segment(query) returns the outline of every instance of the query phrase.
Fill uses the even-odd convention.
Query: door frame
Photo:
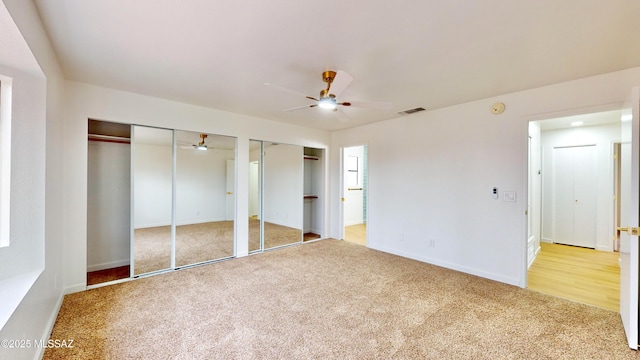
[[[526,115],[522,117],[523,122],[522,127],[524,135],[524,139],[522,147],[522,155],[523,162],[522,175],[525,180],[524,189],[524,198],[527,199],[529,195],[529,179],[528,174],[530,165],[528,140],[529,136],[529,123],[544,120],[594,113],[619,110],[623,107],[624,101],[617,102],[579,108],[552,112],[542,114]],[[527,215],[525,221],[523,221],[521,246],[521,265],[522,273],[520,279],[520,286],[527,289],[528,283],[528,242],[529,240]],[[525,203],[523,206],[523,214],[525,213],[527,206]],[[540,221],[541,230],[540,237],[542,237],[542,222]],[[543,187],[545,181],[541,181]],[[540,198],[541,204],[543,200]]]

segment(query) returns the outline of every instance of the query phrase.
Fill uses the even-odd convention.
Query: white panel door
[[[596,183],[595,146],[577,146],[569,147],[554,148],[553,187],[554,210],[553,221],[553,242],[585,247],[595,248],[596,218]]]
[[[640,162],[639,137],[640,133],[639,120],[639,113],[640,97],[638,88],[634,88],[623,110],[622,120],[621,147],[621,154],[620,223],[622,227],[639,227],[639,216],[640,178],[639,174]],[[638,235],[632,235],[629,231],[620,231],[620,238],[620,313],[629,345],[633,350],[638,348],[638,280],[639,265],[638,260],[639,256]]]
[[[581,146],[573,148],[574,162],[574,218],[573,245],[595,248],[596,242],[596,218],[597,214],[596,201],[596,196],[597,192],[596,183],[595,146]]]

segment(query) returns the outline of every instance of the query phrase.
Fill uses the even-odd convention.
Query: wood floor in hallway
[[[608,252],[566,245],[545,243],[541,243],[541,250],[528,272],[528,288],[543,293],[619,312],[620,278],[620,269],[618,264],[619,252]]]
[[[366,224],[356,224],[358,225],[345,226],[345,236],[344,240],[350,242],[365,246],[366,246]]]

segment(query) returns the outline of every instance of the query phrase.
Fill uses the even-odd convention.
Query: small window
[[[12,94],[12,79],[4,76],[0,75],[0,247],[4,247],[9,246],[10,240],[10,190],[11,168],[11,116]]]
[[[346,164],[347,176],[347,186],[355,186],[359,185],[358,181],[359,177],[358,160],[359,160],[357,156],[348,156]]]

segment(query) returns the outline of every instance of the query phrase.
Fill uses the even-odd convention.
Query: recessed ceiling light
[[[584,124],[584,122],[582,121],[574,121],[573,123],[572,121],[570,125],[573,126],[579,126]]]

